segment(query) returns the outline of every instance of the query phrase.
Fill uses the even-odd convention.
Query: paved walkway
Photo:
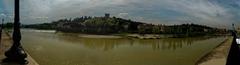
[[[221,44],[208,54],[203,58],[201,59],[199,64],[197,65],[225,65],[227,60],[228,53],[232,43],[233,38],[232,37],[228,37],[228,39],[226,39],[226,40],[221,43],[223,44]]]
[[[5,63],[1,61],[6,58],[4,54],[4,52],[8,50],[11,46],[12,44],[12,40],[10,36],[8,35],[7,34],[7,33],[3,31],[2,35],[2,39],[0,41],[1,41],[0,46],[0,65],[19,65],[21,64],[11,63]],[[27,59],[29,62],[27,65],[39,65],[35,60],[34,61],[30,55],[29,57],[29,53]]]

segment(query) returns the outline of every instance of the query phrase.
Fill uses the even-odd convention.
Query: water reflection
[[[134,45],[147,46],[152,47],[153,50],[176,50],[178,48],[182,48],[184,46],[190,46],[195,42],[206,40],[212,38],[217,38],[217,36],[209,36],[201,37],[185,38],[172,38],[156,39],[140,39],[124,38],[116,38],[118,39],[112,38],[83,38],[78,36],[80,35],[76,34],[56,34],[57,38],[60,40],[68,42],[76,43],[84,45],[86,47],[94,49],[100,49],[105,51],[113,49],[116,47],[121,46],[136,46]]]

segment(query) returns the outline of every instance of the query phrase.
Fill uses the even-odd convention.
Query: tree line
[[[51,23],[35,24],[29,25],[25,25],[22,27],[27,28],[46,29],[52,29],[63,32],[85,33],[90,34],[110,34],[129,33],[148,34],[168,34],[187,35],[197,35],[216,34],[224,34],[228,32],[228,30],[209,27],[204,25],[192,24],[173,25],[151,24],[140,22],[138,22],[121,18],[113,17],[97,17],[84,16],[80,17],[71,19],[62,19],[55,21],[54,21]]]

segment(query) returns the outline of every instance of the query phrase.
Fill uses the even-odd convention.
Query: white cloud
[[[1,12],[0,17],[6,17],[6,15],[2,13]]]
[[[214,23],[225,23],[223,22],[229,23],[225,21],[230,21],[232,17],[232,14],[229,13],[228,10],[217,4],[212,2],[210,2],[207,0],[169,0],[167,1],[166,1],[162,4],[167,3],[164,6],[168,9],[180,12],[190,16],[192,18],[194,18],[194,20],[197,20],[206,24],[207,22],[207,24]]]
[[[128,13],[120,13],[119,12],[118,17],[123,18],[127,18],[128,17]]]
[[[196,23],[214,25],[222,25],[229,24],[229,22],[233,22],[232,17],[233,19],[234,15],[235,14],[229,13],[229,9],[223,7],[219,4],[215,2],[211,2],[208,0],[21,0],[23,4],[22,4],[21,8],[22,8],[21,12],[22,12],[24,17],[48,17],[49,21],[55,20],[64,17],[68,17],[89,16],[96,16],[100,14],[109,13],[110,13],[116,16],[126,18],[130,18],[134,20],[141,21],[151,22],[152,21],[156,22],[159,21],[159,23],[166,23],[165,20],[168,23],[178,24],[179,23],[186,23],[186,21],[188,21]],[[170,14],[171,15],[167,14],[163,11],[163,13],[162,10],[166,10],[175,11],[175,12],[183,14],[184,15]],[[157,18],[160,16],[164,16],[162,15],[168,15],[164,17],[166,18]],[[176,16],[172,18],[167,18],[172,16]],[[158,12],[161,12],[161,14],[157,15]]]

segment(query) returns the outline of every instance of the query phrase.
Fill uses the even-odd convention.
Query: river
[[[202,57],[208,53],[219,44],[227,38],[225,37],[209,37],[207,36],[203,37],[181,38],[176,38],[154,39],[145,39],[147,40],[140,39],[118,38],[88,38],[80,37],[76,34],[60,34],[49,31],[22,30],[22,43],[25,50],[41,65],[194,65]]]

